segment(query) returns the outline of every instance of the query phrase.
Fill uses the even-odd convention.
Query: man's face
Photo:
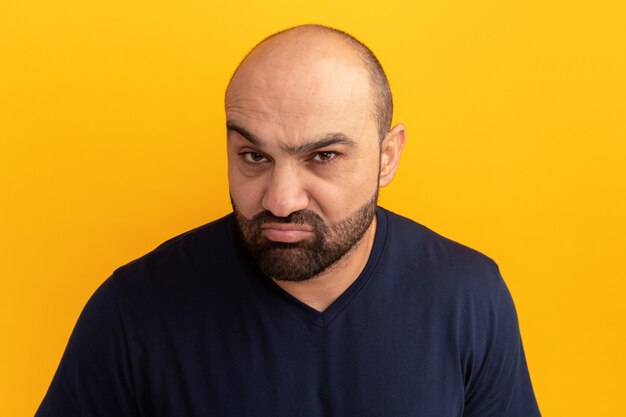
[[[370,226],[375,214],[379,160],[379,143],[376,123],[373,114],[367,73],[357,64],[329,58],[325,59],[286,61],[274,57],[270,62],[262,60],[245,63],[233,80],[227,94],[226,109],[228,128],[228,167],[231,196],[237,220],[244,242],[258,261],[265,274],[279,280],[303,280],[315,276],[333,264],[353,248]]]

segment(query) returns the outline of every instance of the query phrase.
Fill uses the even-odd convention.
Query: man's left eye
[[[333,159],[337,156],[337,152],[327,151],[322,151],[324,152],[319,152],[314,155],[312,159],[313,161],[318,162],[327,162]]]

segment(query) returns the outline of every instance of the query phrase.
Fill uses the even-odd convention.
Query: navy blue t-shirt
[[[375,241],[368,262],[358,278],[325,312],[319,312],[291,296],[272,281],[264,277],[242,247],[235,228],[232,214],[170,240],[150,253],[117,270],[91,297],[80,317],[37,417],[110,416],[158,416],[387,417],[528,417],[540,415],[531,386],[513,302],[494,262],[480,253],[445,238],[412,221],[378,207]]]

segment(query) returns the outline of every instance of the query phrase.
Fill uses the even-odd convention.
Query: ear
[[[399,164],[400,156],[406,140],[406,128],[400,122],[390,130],[385,137],[381,145],[381,161],[379,179],[379,187],[383,187],[389,184],[392,180]]]

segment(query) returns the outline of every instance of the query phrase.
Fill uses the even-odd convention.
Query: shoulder
[[[443,266],[472,267],[483,269],[487,272],[497,273],[498,267],[495,261],[484,253],[448,238],[415,221],[387,210],[383,209],[388,221],[388,236],[387,249],[393,251],[396,257],[411,258],[423,262],[422,266],[432,266],[436,265]]]
[[[493,259],[481,252],[446,237],[415,221],[387,210],[382,209],[387,219],[388,229],[384,255],[388,260],[392,264],[410,279],[415,280],[431,289],[441,291],[451,291],[456,294],[472,294],[480,293],[482,297],[489,294],[495,296],[503,290],[504,284],[497,264]]]
[[[203,249],[212,249],[223,246],[225,240],[230,239],[232,232],[232,213],[223,217],[185,232],[173,237],[158,245],[155,249],[141,257],[123,266],[122,268],[132,267],[140,263],[153,261],[167,256],[183,249],[188,250],[192,250],[196,248]]]
[[[221,218],[183,233],[164,242],[148,253],[116,269],[109,279],[118,297],[129,303],[178,303],[182,300],[194,299],[209,288],[229,285],[228,274],[234,264],[241,263],[241,256],[238,255],[236,238],[232,220],[232,213]]]
[[[195,264],[199,262],[204,262],[213,257],[219,257],[233,239],[232,220],[232,213],[223,217],[180,234],[171,238],[160,244],[156,248],[140,257],[118,268],[113,274],[131,273],[158,268],[165,268],[172,267],[177,268],[182,264]]]

